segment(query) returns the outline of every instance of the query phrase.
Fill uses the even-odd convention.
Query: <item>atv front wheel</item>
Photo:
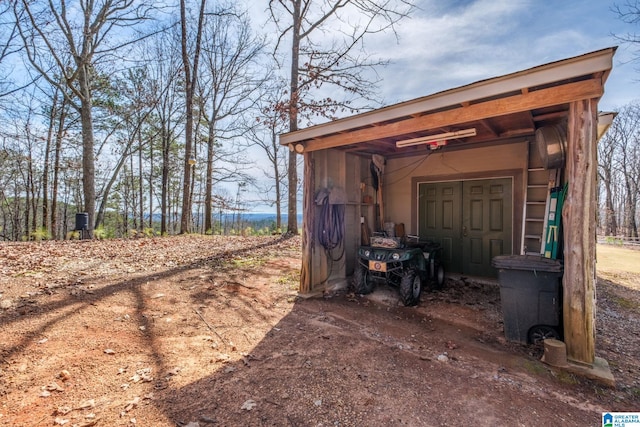
[[[410,269],[405,272],[401,280],[399,290],[402,301],[405,306],[412,306],[418,304],[422,288],[422,281],[419,274],[414,269]]]
[[[354,292],[358,294],[368,294],[372,292],[374,288],[374,284],[370,277],[369,269],[360,266],[355,269],[353,277],[353,284]]]

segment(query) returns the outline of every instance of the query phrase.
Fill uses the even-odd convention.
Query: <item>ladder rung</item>
[[[525,239],[535,239],[540,240],[543,238],[539,235],[524,235]]]
[[[525,221],[532,222],[544,222],[544,219],[536,218],[526,218]]]

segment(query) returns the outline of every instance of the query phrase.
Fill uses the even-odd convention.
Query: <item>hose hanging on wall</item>
[[[321,211],[318,218],[316,231],[318,241],[322,246],[330,259],[333,261],[339,261],[344,255],[344,232],[345,226],[344,221],[346,197],[341,189],[331,189],[333,190],[325,189],[320,190],[316,197],[316,204],[321,205]],[[341,248],[340,255],[336,258],[333,257],[333,250],[337,248]]]

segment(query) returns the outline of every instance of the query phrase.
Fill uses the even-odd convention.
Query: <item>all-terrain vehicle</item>
[[[418,304],[423,287],[427,285],[439,290],[444,284],[444,268],[442,264],[442,248],[440,244],[429,241],[420,241],[417,236],[410,236],[400,239],[374,236],[371,240],[371,246],[361,246],[358,251],[358,262],[353,277],[353,287],[356,293],[367,294],[373,291],[376,281],[381,281],[393,286],[398,287],[401,299],[405,306],[410,306]]]

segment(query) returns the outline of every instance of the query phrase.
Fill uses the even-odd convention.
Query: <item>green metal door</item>
[[[419,197],[418,230],[420,237],[432,240],[443,245],[443,261],[447,271],[477,276],[488,277],[495,276],[495,269],[491,267],[491,260],[495,255],[511,254],[512,228],[512,180],[508,178],[500,179],[430,183],[419,183]]]
[[[443,260],[446,271],[462,272],[462,247],[460,243],[462,222],[461,211],[462,182],[456,181],[454,182],[426,183],[419,185],[419,236],[441,244],[443,248]]]
[[[491,265],[491,261],[494,256],[505,254],[511,254],[512,240],[512,189],[511,179],[492,179],[494,180],[471,181],[463,182],[462,250],[463,256],[463,273],[475,276],[490,277],[497,273]]]

